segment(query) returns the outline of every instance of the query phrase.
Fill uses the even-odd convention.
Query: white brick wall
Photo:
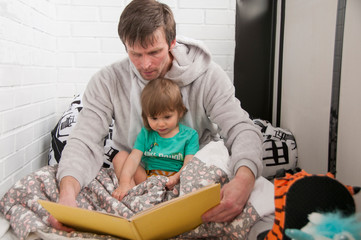
[[[130,0],[34,0],[30,1],[16,0],[0,0],[0,197],[19,179],[46,164],[50,141],[50,132],[59,117],[66,108],[71,98],[84,90],[91,76],[102,67],[127,56],[125,50],[117,35],[117,23],[121,12]],[[213,54],[214,60],[220,64],[233,80],[234,37],[235,13],[235,0],[162,0],[173,9],[177,23],[178,34],[198,39],[204,41]]]
[[[55,123],[56,105],[56,85],[57,79],[56,60],[55,9],[54,4],[46,0],[30,1],[8,0],[10,1],[0,1],[0,128],[0,196],[20,178],[46,164],[46,156],[49,149],[49,143],[50,139],[49,132]]]

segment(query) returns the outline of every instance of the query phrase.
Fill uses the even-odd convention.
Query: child
[[[154,175],[164,175],[168,177],[168,181],[166,187],[171,190],[179,182],[180,176],[180,171],[188,162],[199,149],[198,134],[195,130],[179,123],[180,119],[186,114],[187,110],[183,103],[181,93],[177,84],[168,79],[163,78],[159,78],[149,82],[142,91],[141,97],[142,115],[144,126],[138,135],[133,149],[130,154],[124,151],[119,152],[113,159],[113,164],[119,183],[119,187],[113,192],[112,196],[120,200],[124,197],[131,188],[140,183],[146,180],[147,177]]]

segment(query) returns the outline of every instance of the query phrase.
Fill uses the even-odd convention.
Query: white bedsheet
[[[255,208],[260,216],[261,217],[274,214],[274,208],[275,210],[274,201],[274,185],[270,181],[265,178],[261,176],[256,180],[254,188],[250,196],[249,201]],[[195,157],[196,157],[204,162],[208,165],[214,165],[220,168],[225,171],[230,178],[233,178],[232,173],[228,166],[229,160],[229,156],[228,151],[223,142],[224,141],[219,141],[215,142],[210,142],[199,151],[196,153]]]
[[[3,240],[16,240],[18,239],[10,227],[10,223],[5,219],[4,215],[0,214],[0,239]]]

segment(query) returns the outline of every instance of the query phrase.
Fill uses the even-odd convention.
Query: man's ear
[[[176,39],[174,39],[170,44],[169,51],[171,51],[174,47],[176,44]]]

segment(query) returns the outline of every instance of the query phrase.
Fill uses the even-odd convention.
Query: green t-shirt
[[[182,168],[185,155],[193,155],[199,150],[198,133],[193,129],[184,125],[179,124],[179,132],[174,137],[170,138],[164,138],[160,137],[158,133],[152,130],[147,130],[144,126],[138,135],[135,143],[134,148],[139,150],[143,152],[142,162],[146,170],[154,170],[173,171],[178,172]]]

